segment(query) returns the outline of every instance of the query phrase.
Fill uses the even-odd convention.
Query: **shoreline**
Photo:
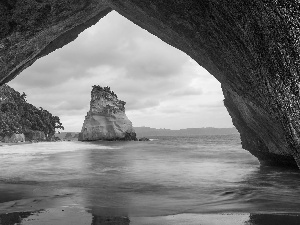
[[[241,177],[236,177],[233,185],[228,183],[224,185],[217,183],[212,191],[205,192],[205,187],[211,188],[214,183],[192,182],[192,188],[183,185],[188,181],[183,178],[190,172],[198,172],[193,169],[198,165],[202,173],[201,164],[191,165],[195,158],[194,149],[188,155],[190,160],[179,166],[185,171],[180,174],[177,170],[179,159],[184,162],[184,158],[175,157],[168,161],[171,150],[179,143],[174,141],[162,153],[155,142],[150,146],[130,144],[119,148],[118,144],[103,144],[106,147],[67,142],[60,141],[60,143],[42,143],[31,145],[24,145],[32,142],[3,143],[6,147],[0,147],[0,151],[3,155],[3,169],[0,188],[1,192],[0,205],[0,223],[7,224],[37,225],[44,224],[59,225],[68,224],[106,225],[110,224],[123,225],[217,225],[221,224],[238,225],[300,224],[300,213],[293,203],[298,204],[294,193],[288,199],[283,193],[292,193],[296,184],[295,180],[300,173],[294,172],[280,173],[280,177],[286,178],[288,188],[281,192],[272,192],[274,187],[282,187],[282,182],[272,180],[268,182],[263,178],[277,175],[281,170],[272,172],[259,168],[257,163],[250,158],[242,163],[248,165],[241,171],[236,170],[237,166],[224,170],[220,170],[215,173],[205,173],[204,179],[208,174],[218,181],[224,177],[217,177],[220,171],[234,174],[243,172]],[[167,177],[161,175],[165,168],[171,168],[176,179],[170,180],[171,184],[160,183],[160,179]],[[268,199],[279,197],[273,202],[261,201],[267,195],[262,195],[260,187],[266,188],[271,187]],[[213,168],[218,168],[218,165],[228,165],[228,158],[232,162],[229,156],[223,158],[215,157],[224,164],[213,164]],[[150,176],[155,173],[159,173],[159,177],[145,180],[144,177]],[[199,193],[209,197],[203,200],[196,197]],[[129,179],[133,174],[141,171],[140,175]],[[134,167],[127,166],[127,162],[134,163]],[[174,150],[175,155],[182,152],[180,147],[180,151]],[[198,180],[203,178],[196,176],[192,180]],[[200,153],[197,158],[205,159]],[[151,165],[150,156],[155,160]],[[20,221],[13,221],[14,218],[20,218]],[[271,207],[280,202],[284,204]],[[165,173],[169,179],[171,173]],[[183,146],[191,147],[184,142]],[[288,200],[292,203],[284,205]],[[102,163],[106,166],[96,166]],[[140,151],[144,146],[146,150]],[[157,162],[158,156],[161,161]],[[180,182],[178,186],[176,180]],[[247,157],[238,157],[243,159]]]
[[[110,224],[121,225],[172,225],[178,224],[183,225],[232,225],[270,225],[283,224],[296,225],[300,224],[300,215],[296,213],[259,213],[257,214],[245,213],[185,213],[163,216],[125,216],[96,214],[93,210],[74,205],[65,205],[60,207],[37,209],[30,209],[23,211],[18,210],[13,212],[5,213],[0,213],[0,221],[6,222],[8,224],[22,223],[24,225],[53,224],[51,225],[71,224],[75,225],[88,224],[99,224],[106,225]],[[18,221],[15,221],[17,217]]]
[[[0,142],[0,147],[3,146],[9,146],[18,145],[31,144],[35,142],[26,141],[24,142],[19,142],[15,143],[11,142],[11,143]]]
[[[64,141],[27,141],[23,142],[15,142],[17,143],[11,142],[8,143],[4,142],[0,142],[0,147],[3,146],[8,146],[21,145],[30,144],[39,143],[48,142],[46,143],[51,142],[66,142]]]

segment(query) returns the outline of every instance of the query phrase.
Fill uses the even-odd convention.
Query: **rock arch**
[[[169,44],[183,51],[204,67],[221,82],[225,98],[224,103],[234,123],[241,135],[243,147],[257,157],[260,161],[278,165],[293,166],[300,166],[300,136],[299,109],[300,79],[299,74],[300,54],[300,3],[295,0],[288,1],[272,0],[255,0],[251,1],[231,0],[218,1],[210,0],[169,1],[161,0],[51,0],[47,1],[37,0],[6,0],[0,2],[0,84],[8,82],[36,60],[74,40],[80,32],[92,25],[112,10],[116,11]]]

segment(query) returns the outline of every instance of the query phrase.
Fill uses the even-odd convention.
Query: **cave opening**
[[[167,44],[155,36],[149,33],[114,11],[103,18],[95,25],[82,32],[76,40],[48,55],[40,59],[9,83],[15,89],[26,93],[28,101],[33,104],[42,107],[59,116],[67,131],[80,131],[84,115],[88,109],[91,85],[110,86],[120,96],[127,101],[126,113],[136,127],[146,126],[146,127],[171,129],[175,130],[187,128],[207,127],[228,128],[233,127],[231,119],[223,103],[223,96],[220,83],[203,68],[183,52]]]
[[[240,132],[243,146],[248,152],[241,149],[240,139],[227,136],[225,141],[220,136],[206,137],[153,138],[148,142],[116,142],[88,143],[84,142],[42,143],[31,145],[1,146],[1,152],[5,159],[1,164],[3,168],[0,179],[2,183],[0,201],[13,201],[4,205],[3,210],[18,211],[56,206],[60,212],[66,206],[78,208],[81,212],[91,212],[95,216],[91,224],[111,219],[107,215],[125,219],[127,224],[131,218],[152,218],[185,213],[209,213],[209,217],[215,213],[256,213],[293,212],[300,204],[295,200],[298,195],[299,171],[259,165],[257,158],[270,164],[290,167],[300,165],[299,148],[299,97],[297,93],[297,70],[299,61],[298,34],[297,4],[273,1],[266,2],[256,1],[244,5],[237,1],[218,2],[214,1],[192,2],[176,1],[171,4],[161,1],[74,1],[70,7],[70,1],[44,8],[51,11],[49,18],[54,20],[53,27],[46,27],[44,21],[37,23],[40,15],[29,15],[32,32],[14,32],[18,27],[13,24],[10,39],[15,49],[5,43],[0,45],[1,51],[8,53],[7,66],[3,69],[2,80],[11,78],[40,56],[62,46],[74,38],[80,30],[90,26],[89,20],[95,20],[114,9],[168,43],[187,53],[220,81],[230,118],[222,104],[223,96],[218,85],[215,94],[221,97],[216,103],[214,111],[209,111],[213,100],[211,76],[185,55],[177,55],[174,49],[167,51],[163,45],[155,45],[139,31],[130,28],[123,22],[120,27],[110,21],[102,33],[92,27],[78,37],[76,41],[39,60],[11,83],[17,89],[28,93],[28,101],[36,100],[38,106],[45,102],[50,106],[45,106],[59,115],[68,112],[64,122],[80,129],[83,119],[76,116],[85,114],[88,106],[90,89],[95,83],[104,86],[111,86],[116,93],[128,102],[128,115],[136,125],[156,124],[160,128],[168,128],[168,122],[173,125],[181,119],[186,127],[199,126],[193,114],[207,123],[218,123],[215,112],[222,114],[222,108],[229,119],[228,126],[232,126],[231,120]],[[207,111],[209,117],[202,116],[195,105],[202,97],[204,101],[199,106]],[[250,215],[249,222],[262,221],[260,217]],[[31,7],[39,7],[42,1],[36,1]],[[175,115],[169,121],[161,115]],[[43,42],[48,35],[53,39],[49,42]],[[135,37],[130,41],[126,40],[127,36]],[[63,26],[57,30],[56,22]],[[114,30],[113,35],[104,36],[110,32]],[[142,116],[138,122],[133,119]],[[25,86],[32,87],[26,92]],[[31,10],[26,4],[23,8]],[[186,118],[181,114],[188,112]],[[54,204],[42,204],[50,201]],[[104,22],[109,16],[99,21]],[[162,43],[157,39],[152,42]],[[46,71],[50,74],[41,76]],[[67,18],[69,12],[73,15]],[[25,48],[24,52],[18,50]]]
[[[0,83],[5,83],[12,79],[38,59],[76,39],[80,33],[114,10],[144,29],[155,35],[165,42],[183,51],[211,73],[220,82],[224,97],[224,102],[234,125],[240,133],[243,147],[261,160],[274,164],[290,166],[300,165],[299,137],[299,81],[298,77],[299,59],[298,35],[299,19],[294,12],[298,11],[297,3],[292,4],[281,2],[263,2],[257,1],[250,4],[241,4],[237,1],[225,2],[206,1],[202,2],[192,1],[187,4],[181,1],[176,1],[172,5],[165,2],[143,1],[93,1],[89,2],[81,1],[73,1],[69,4],[59,3],[54,0],[49,3],[29,0],[29,2],[15,1],[2,3],[0,9],[2,13],[0,70],[1,74]],[[157,97],[144,102],[145,106],[161,104]],[[53,103],[53,107],[59,108],[72,109],[71,102],[62,102],[60,108]],[[62,81],[68,77],[52,77],[48,79],[49,85],[58,80]],[[119,74],[133,75],[141,68],[136,68],[128,73],[120,68]],[[56,67],[61,59],[57,59],[53,66],[48,65],[47,72]],[[158,82],[154,88],[163,87],[167,89],[166,82]],[[144,73],[153,71],[153,66],[149,62]],[[123,58],[115,59],[115,68],[118,63],[123,61],[126,54],[123,54]],[[212,123],[222,117],[218,116],[211,120],[204,120]],[[111,69],[104,62],[102,71]],[[79,64],[69,66],[80,71]],[[196,121],[190,114],[185,120]],[[166,127],[164,118],[158,125]],[[158,69],[164,74],[165,65]],[[118,50],[125,52],[126,44]],[[151,87],[142,91],[146,92],[155,89]],[[107,54],[105,59],[109,61],[111,54]],[[193,106],[188,112],[196,111]],[[170,111],[175,112],[181,105]],[[96,69],[91,69],[88,73],[93,73]],[[171,109],[168,104],[165,111]],[[131,31],[125,30],[127,36]],[[181,116],[173,116],[177,120]],[[129,56],[126,61],[131,61]],[[138,98],[136,104],[140,103]],[[68,84],[72,86],[70,80]]]

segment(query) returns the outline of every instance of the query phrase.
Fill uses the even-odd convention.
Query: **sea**
[[[55,142],[45,142],[17,145],[6,145],[0,146],[0,224],[5,225],[5,221],[12,222],[6,224],[195,224],[191,222],[171,223],[177,214],[181,216],[182,221],[186,221],[196,215],[202,215],[202,219],[210,216],[218,219],[218,215],[225,215],[221,224],[225,224],[226,215],[242,215],[241,222],[236,224],[245,224],[251,220],[251,215],[262,214],[266,215],[283,214],[297,215],[300,209],[300,172],[297,170],[259,165],[259,161],[247,151],[242,149],[239,135],[206,135],[187,137],[150,137],[150,141],[110,142],[106,141],[86,142],[71,141]],[[111,223],[105,223],[104,218],[112,218],[119,222]],[[157,218],[164,218],[165,222],[150,223],[152,217],[154,222]],[[217,223],[200,223],[204,224],[219,224]],[[122,223],[117,219],[126,220]]]

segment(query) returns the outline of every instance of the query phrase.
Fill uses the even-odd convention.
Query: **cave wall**
[[[49,0],[45,1],[41,0],[4,0],[0,2],[0,84],[6,83],[15,77],[23,70],[35,62],[38,58],[42,57],[76,39],[79,33],[92,25],[97,23],[104,16],[112,10],[97,0]]]
[[[115,10],[144,29],[157,36],[167,43],[183,51],[194,59],[220,81],[225,98],[224,103],[235,125],[240,132],[243,147],[257,157],[260,161],[279,165],[300,166],[300,148],[299,99],[300,85],[299,81],[300,21],[300,3],[295,0],[286,1],[272,0],[225,0],[221,1],[209,0],[176,0],[172,1],[160,0],[53,0],[46,1],[37,0],[5,0],[0,3],[0,85],[12,79],[37,59],[66,44],[75,39],[79,33],[96,22],[112,10]]]

